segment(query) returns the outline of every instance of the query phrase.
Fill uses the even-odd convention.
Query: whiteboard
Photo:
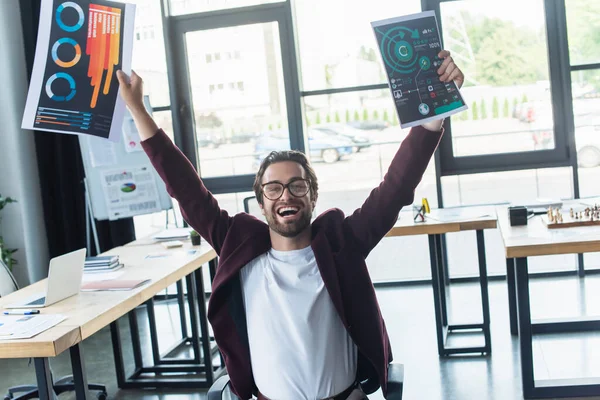
[[[118,142],[112,142],[106,139],[84,135],[79,136],[79,142],[86,178],[86,184],[94,218],[98,220],[115,220],[172,209],[172,201],[162,180],[151,164],[148,157],[141,147],[138,133],[130,113],[126,111],[123,122],[122,137]],[[145,96],[144,101],[147,110],[151,112],[148,96]]]

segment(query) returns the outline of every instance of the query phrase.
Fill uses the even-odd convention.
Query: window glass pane
[[[543,169],[475,174],[458,176],[442,177],[442,188],[445,207],[482,204],[497,204],[513,202],[529,202],[539,199],[569,199],[573,197],[572,168],[551,168]],[[447,236],[447,245],[451,277],[469,275],[474,276],[478,274],[477,260],[471,255],[476,255],[476,245],[474,233],[464,232]],[[489,275],[506,274],[506,267],[502,240],[498,230],[486,230],[486,258]],[[529,263],[530,271],[535,272],[574,269],[576,257],[572,255],[531,257]]]
[[[170,104],[168,80],[165,51],[163,38],[162,23],[160,0],[133,0],[129,2],[136,4],[136,14],[134,30],[135,32],[133,45],[132,68],[144,81],[144,92],[150,96],[150,103],[152,107],[167,106]]]
[[[186,33],[187,60],[189,67],[195,129],[202,177],[220,177],[255,173],[260,159],[273,150],[289,149],[290,145],[287,120],[279,30],[277,22],[264,23],[190,32]],[[215,54],[211,62],[207,62],[206,54]],[[238,57],[225,57],[224,54],[238,54]]]
[[[318,90],[330,88],[346,87],[382,83],[386,82],[385,73],[381,65],[380,57],[370,22],[391,17],[390,13],[401,15],[421,12],[421,0],[415,0],[373,0],[366,2],[348,2],[348,0],[302,0],[294,2],[297,27],[302,90]]]
[[[401,143],[409,131],[399,127],[391,96],[387,89],[318,96],[307,96],[303,98],[305,115],[305,131],[308,136],[309,152],[312,165],[319,179],[319,195],[316,208],[317,214],[331,208],[340,208],[348,215],[361,206],[372,190],[380,183]],[[368,256],[367,263],[373,281],[377,282],[427,278],[430,274],[427,237],[423,236],[397,238],[384,238]],[[427,197],[432,207],[437,206],[434,162],[432,161],[414,195],[417,202],[423,197]],[[403,260],[401,268],[390,260]]]
[[[153,111],[153,117],[158,127],[163,129],[168,136],[174,141],[173,129],[172,114],[170,110],[165,111]]]
[[[578,71],[572,72],[572,85],[573,107],[575,127],[575,137],[579,169],[580,195],[586,197],[600,195],[600,161],[600,70],[591,70],[589,71]]]
[[[569,47],[570,63],[573,65],[595,63],[600,62],[600,3],[596,0],[566,0],[565,3],[567,15],[567,24]]]
[[[212,11],[263,4],[279,2],[284,0],[169,0],[170,6],[170,11],[171,15],[177,15],[195,13]]]
[[[580,197],[600,196],[600,76],[600,70],[572,71],[572,86],[573,108],[575,123],[575,139],[577,151]],[[584,261],[586,269],[600,269],[600,253],[589,253],[584,255]]]
[[[441,4],[441,12],[444,46],[451,51],[457,63],[465,73],[466,81],[461,91],[470,109],[452,117],[453,150],[455,157],[551,149],[555,148],[548,65],[543,0],[491,2],[482,0],[445,2]]]

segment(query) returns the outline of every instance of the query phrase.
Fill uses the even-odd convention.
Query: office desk
[[[185,254],[192,247],[189,243],[182,249],[166,250],[160,245],[118,247],[102,254],[118,254],[125,267],[121,270],[125,273],[118,279],[152,279],[149,283],[130,291],[83,292],[53,305],[42,309],[42,313],[66,315],[67,319],[56,326],[31,339],[11,341],[0,341],[0,358],[35,357],[37,380],[41,399],[51,399],[52,387],[47,358],[56,356],[68,348],[71,350],[71,359],[78,400],[87,398],[87,381],[80,343],[101,329],[109,325],[113,334],[118,331],[117,320],[151,298],[157,293],[185,277],[194,296],[187,296],[194,311],[193,325],[202,325],[203,317],[197,316],[197,310],[203,313],[204,301],[197,301],[195,297],[196,290],[202,283],[201,274],[194,274],[203,264],[216,258],[216,254],[212,248],[206,244],[194,247],[195,255]],[[26,298],[44,288],[47,280],[43,280],[0,299],[0,306]],[[203,387],[211,386],[214,376],[222,371],[213,371],[212,363],[203,363],[206,370]],[[211,354],[208,339],[208,328],[205,323],[202,330],[204,354]],[[167,258],[145,259],[149,252],[164,252],[172,254]],[[125,382],[124,371],[116,377],[119,382]],[[118,351],[122,355],[120,345]]]
[[[579,332],[600,330],[600,318],[596,319],[588,317],[531,321],[528,264],[527,257],[534,256],[594,252],[600,251],[600,227],[590,227],[547,229],[540,216],[532,217],[525,226],[510,226],[507,207],[497,207],[497,213],[499,226],[505,249],[507,264],[513,271],[507,278],[511,303],[511,325],[518,322],[523,393],[526,399],[535,398],[577,397],[597,395],[600,393],[600,379],[535,380],[534,373],[532,341],[532,334]],[[564,202],[563,207],[569,208],[571,203],[577,205],[580,201]]]
[[[386,236],[387,237],[427,234],[429,239],[430,262],[435,311],[438,354],[443,357],[454,354],[477,353],[491,353],[490,322],[487,271],[485,253],[484,230],[496,228],[496,216],[494,207],[460,207],[434,210],[424,222],[414,222],[412,212],[402,212],[398,221]],[[446,268],[442,255],[442,235],[449,232],[476,231],[483,318],[483,323],[452,325],[448,324],[446,300]],[[446,344],[449,333],[480,329],[484,336],[484,346],[460,347],[450,347]]]

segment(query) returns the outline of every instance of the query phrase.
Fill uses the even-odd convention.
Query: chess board
[[[600,226],[600,208],[597,204],[592,207],[589,207],[584,210],[568,210],[570,211],[562,210],[563,211],[550,209],[546,215],[542,215],[542,220],[548,229],[556,229],[573,227],[594,226]],[[560,214],[560,218],[556,218],[558,214]]]
[[[571,218],[568,214],[566,215],[563,214],[563,218],[562,222],[549,222],[549,219],[547,215],[543,215],[541,216],[544,223],[548,229],[555,229],[575,227],[592,226],[600,226],[600,219],[591,220],[591,218],[586,218],[584,217],[579,219]]]

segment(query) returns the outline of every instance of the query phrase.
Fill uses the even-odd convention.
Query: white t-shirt
[[[357,348],[345,329],[328,293],[318,269],[313,251],[310,246],[304,249],[289,251],[277,251],[273,249],[249,262],[240,272],[246,317],[252,369],[256,384],[262,394],[273,400],[323,399],[340,393],[355,381],[357,369]]]

